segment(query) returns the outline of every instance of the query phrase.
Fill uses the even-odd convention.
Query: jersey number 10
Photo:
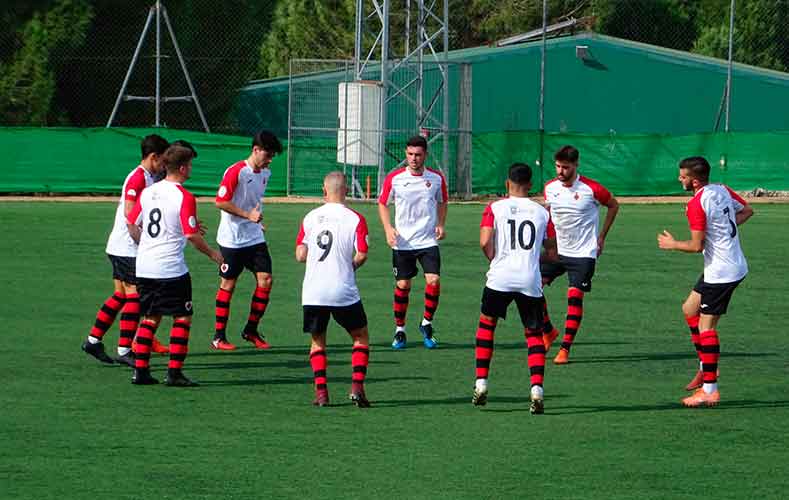
[[[510,247],[512,250],[516,250],[516,236],[517,238],[517,243],[523,250],[530,250],[534,246],[536,235],[536,230],[534,224],[528,220],[523,221],[518,227],[516,232],[516,221],[512,219],[508,219],[507,222],[510,229]],[[528,243],[525,242],[524,237],[524,232],[527,225],[530,229],[530,234]]]

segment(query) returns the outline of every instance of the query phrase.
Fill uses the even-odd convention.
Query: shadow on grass
[[[252,379],[206,380],[198,380],[201,386],[210,387],[235,386],[274,385],[287,385],[292,384],[307,385],[311,386],[314,382],[313,377],[305,376],[306,377],[283,378],[266,378]],[[431,380],[427,377],[385,377],[383,378],[368,378],[365,382],[366,386],[381,382],[412,380],[420,381]],[[346,377],[328,377],[327,380],[330,384],[346,385],[350,385],[350,380]]]
[[[711,408],[685,408],[679,401],[673,402],[664,402],[652,404],[620,405],[578,406],[553,407],[546,406],[546,415],[565,415],[588,414],[612,412],[616,413],[625,412],[686,411],[720,411],[742,409],[779,408],[789,408],[789,401],[732,400],[734,401],[722,401],[718,406]],[[503,412],[528,411],[528,408],[519,409],[491,410]]]
[[[255,356],[276,357],[283,354],[296,355],[304,358],[308,364],[309,347],[302,349],[280,348],[273,348],[269,350],[262,350],[250,349],[231,351],[217,351],[190,353],[187,359],[202,358],[215,358],[219,360],[225,360],[231,357],[244,357]],[[330,345],[327,350],[330,359],[344,355],[350,357],[351,351],[351,347],[343,348],[333,348]],[[372,359],[369,363],[382,364],[399,364],[399,362],[393,361],[380,361],[376,359]],[[371,356],[378,355],[378,351],[373,350]],[[246,366],[246,364],[238,364],[241,366]]]
[[[394,400],[376,400],[375,405],[381,407],[397,407],[420,406],[466,405],[473,406],[471,402],[471,393],[469,392],[468,396],[439,399],[432,398],[418,399]],[[489,399],[488,404],[506,403],[515,404],[525,404],[527,412],[530,401],[529,395],[523,396],[496,396]],[[550,399],[557,399],[568,397],[565,395],[552,395]],[[482,407],[484,411],[488,411],[487,407]],[[505,410],[508,411],[516,411],[514,410]]]
[[[605,356],[590,358],[576,358],[571,356],[571,364],[613,363],[625,361],[664,361],[690,359],[697,359],[697,355],[692,352],[684,352],[682,353],[639,353],[611,356]],[[721,358],[743,358],[776,356],[776,353],[752,352],[727,352],[721,354]]]
[[[474,343],[452,343],[440,342],[439,347],[434,350],[438,351],[445,350],[472,350],[476,347]],[[495,350],[521,349],[526,350],[526,345],[525,340],[521,342],[496,342],[494,346]],[[633,342],[610,341],[612,342],[580,342],[574,343],[574,346],[593,345],[629,345]],[[421,341],[409,342],[409,347],[405,349],[406,351],[410,349],[423,349]],[[373,346],[392,352],[399,352],[391,348],[390,344],[377,343]]]

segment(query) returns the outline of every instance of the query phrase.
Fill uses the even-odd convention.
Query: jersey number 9
[[[319,258],[319,263],[325,260],[329,254],[332,247],[333,241],[333,234],[328,230],[324,230],[318,234],[316,243],[319,248],[323,250],[323,254]]]

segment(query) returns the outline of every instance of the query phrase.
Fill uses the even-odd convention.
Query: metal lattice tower
[[[383,98],[380,104],[381,131],[379,146],[378,185],[381,185],[385,172],[387,120],[387,104],[394,98],[404,99],[414,108],[416,119],[415,127],[431,144],[441,140],[442,146],[442,157],[432,156],[442,171],[446,174],[449,151],[448,131],[449,127],[449,76],[448,72],[449,26],[449,0],[400,0],[405,2],[405,30],[399,33],[391,33],[391,0],[357,0],[356,10],[355,65],[356,80],[362,80],[366,70],[376,64],[380,65],[380,82]],[[423,90],[423,75],[426,61],[439,68],[442,82],[432,96],[425,96]],[[391,77],[403,65],[416,65],[416,76],[404,84],[395,82]],[[393,57],[392,48],[396,42],[405,49],[401,57]],[[435,105],[439,100],[443,101],[440,112],[435,112]],[[415,87],[415,99],[411,98],[406,91]],[[415,30],[411,27],[412,16],[416,19]],[[412,47],[411,32],[417,33]],[[443,45],[437,50],[439,39]],[[369,32],[373,37],[365,36]]]

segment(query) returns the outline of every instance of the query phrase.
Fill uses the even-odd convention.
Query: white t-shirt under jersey
[[[262,168],[257,172],[245,161],[240,161],[226,169],[216,197],[216,201],[230,201],[238,207],[246,211],[251,210],[261,203],[266,190],[271,171],[267,168]],[[218,229],[216,241],[220,246],[228,248],[242,248],[265,242],[265,236],[261,225],[242,217],[236,216],[221,209],[220,222]]]
[[[297,237],[296,245],[307,245],[308,252],[302,290],[302,305],[333,306],[346,306],[361,301],[356,281],[352,262],[355,251],[368,253],[368,230],[365,218],[360,214],[342,204],[336,203],[327,203],[308,213],[304,218]]]
[[[549,213],[545,208],[527,198],[511,197],[490,203],[484,210],[480,227],[493,227],[495,255],[488,270],[486,287],[500,292],[516,292],[532,297],[543,297],[539,260],[543,243],[548,233]]]
[[[125,257],[135,257],[137,253],[137,245],[129,234],[126,222],[125,205],[126,201],[136,202],[144,189],[154,183],[154,178],[152,174],[146,170],[140,165],[128,174],[123,184],[121,195],[116,211],[113,228],[106,245],[106,253],[114,256]]]
[[[408,168],[400,168],[389,173],[385,179],[382,191],[378,200],[379,204],[388,205],[393,202],[395,206],[395,227],[399,234],[394,249],[401,250],[412,250],[432,247],[438,245],[435,230],[438,220],[437,208],[438,204],[447,202],[447,187],[443,175],[438,171],[425,168],[421,175],[413,175]]]
[[[703,249],[704,265],[704,282],[709,283],[731,283],[742,279],[748,274],[748,266],[740,245],[738,228],[736,222],[736,214],[748,203],[726,186],[718,184],[708,184],[699,190],[687,204],[686,212],[691,231],[704,231],[704,245]]]
[[[195,197],[180,184],[165,179],[144,190],[137,203],[127,219],[129,223],[140,225],[142,230],[136,261],[136,277],[143,278],[165,279],[179,277],[189,272],[184,256],[184,248],[186,244],[186,235],[198,232],[198,224]]]

